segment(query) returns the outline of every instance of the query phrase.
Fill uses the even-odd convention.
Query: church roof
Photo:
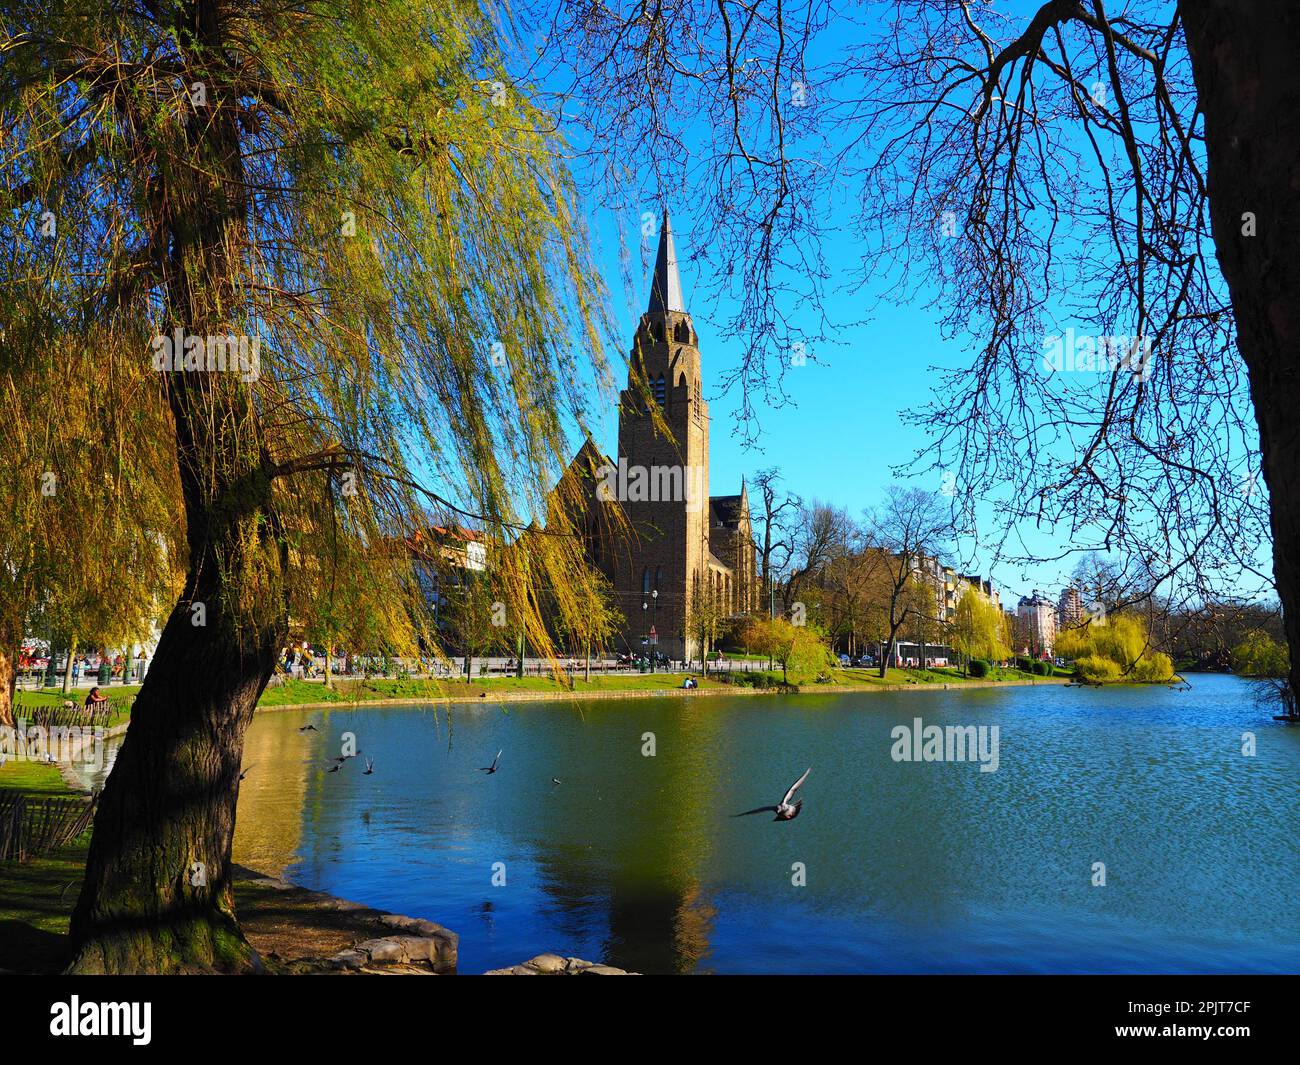
[[[733,525],[738,523],[741,519],[743,512],[742,501],[744,497],[740,494],[724,496],[710,496],[710,525],[716,525],[720,522],[726,525]]]
[[[685,312],[685,307],[670,219],[665,209],[663,217],[655,266],[652,277],[648,313],[671,311]]]

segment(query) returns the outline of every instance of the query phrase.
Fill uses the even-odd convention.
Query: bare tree
[[[776,579],[785,572],[793,557],[795,547],[793,522],[802,506],[802,500],[796,494],[783,492],[780,487],[781,473],[776,467],[760,470],[751,480],[758,502],[757,521],[761,527],[761,541],[758,546],[760,586],[765,596],[770,596]]]
[[[570,74],[555,110],[580,124],[586,143],[612,146],[601,171],[609,180],[602,203],[627,214],[647,200],[690,194],[713,237],[704,251],[716,294],[740,293],[740,309],[725,325],[746,342],[733,377],[745,421],[780,382],[792,337],[828,333],[819,300],[830,272],[820,247],[833,190],[858,195],[865,247],[863,279],[890,301],[942,289],[943,324],[952,336],[977,340],[972,362],[938,369],[935,403],[913,415],[934,437],[920,462],[953,472],[962,529],[973,531],[977,503],[992,504],[1002,545],[1026,522],[1054,527],[1067,550],[1112,552],[1142,595],[1185,605],[1277,583],[1294,660],[1300,664],[1300,499],[1294,487],[1300,440],[1289,428],[1300,390],[1295,374],[1300,256],[1290,239],[1300,219],[1290,182],[1300,155],[1300,94],[1291,71],[1300,33],[1287,1],[1048,0],[1015,13],[977,0],[913,0],[873,4],[861,19],[826,3],[552,3],[546,69]]]
[[[874,239],[872,265],[888,263],[903,289],[935,278],[945,289],[946,328],[981,337],[974,362],[945,372],[937,401],[914,416],[935,438],[923,462],[956,473],[959,500],[996,498],[1005,535],[1028,519],[1066,532],[1072,551],[1111,551],[1128,571],[1127,584],[1176,600],[1201,599],[1252,574],[1263,584],[1271,518],[1275,575],[1292,648],[1300,647],[1300,505],[1293,490],[1300,443],[1288,426],[1300,395],[1295,373],[1300,259],[1291,240],[1300,212],[1289,185],[1300,155],[1293,70],[1300,27],[1284,2],[1127,3],[1114,12],[1101,0],[1050,0],[1023,19],[965,1],[897,4],[889,30],[866,57],[842,63],[840,74],[862,88],[844,107],[859,153],[865,229]]]
[[[927,586],[924,568],[942,554],[952,535],[951,517],[948,506],[936,495],[920,489],[891,486],[882,505],[866,515],[866,530],[874,549],[879,552],[888,632],[888,647],[879,664],[879,676],[885,677],[888,663],[895,654],[898,633],[906,627],[921,624],[935,618],[936,603],[933,589]]]
[[[796,562],[783,588],[783,604],[785,612],[789,613],[800,594],[800,590],[806,581],[818,574],[835,559],[841,558],[848,553],[857,533],[856,526],[847,511],[815,500],[800,508],[794,555]]]

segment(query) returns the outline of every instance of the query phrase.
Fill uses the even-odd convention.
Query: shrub
[[[980,659],[973,659],[969,665],[969,671],[971,676],[977,678],[982,678],[987,676],[990,671],[990,665],[987,661]]]
[[[1082,678],[1091,681],[1111,681],[1121,679],[1121,669],[1118,663],[1108,658],[1104,658],[1097,655],[1089,655],[1076,659],[1075,664],[1076,674]]]
[[[1241,675],[1264,677],[1283,677],[1289,670],[1289,652],[1286,644],[1276,642],[1264,632],[1253,629],[1232,651],[1232,666]]]
[[[1157,652],[1140,660],[1131,672],[1132,679],[1140,681],[1158,682],[1172,679],[1174,672],[1172,660],[1166,654]]]
[[[760,688],[777,688],[782,686],[783,681],[780,672],[765,671],[737,671],[721,674],[721,678],[725,679],[733,685]]]

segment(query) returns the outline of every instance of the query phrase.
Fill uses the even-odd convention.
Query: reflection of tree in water
[[[655,710],[650,729],[656,733],[660,754],[635,767],[649,776],[631,789],[626,782],[628,767],[621,758],[592,758],[587,765],[600,774],[596,792],[609,800],[580,828],[560,828],[569,835],[560,843],[548,839],[538,852],[538,869],[544,889],[554,901],[553,916],[560,925],[567,943],[588,942],[600,936],[602,962],[642,973],[690,972],[708,951],[716,912],[701,888],[701,874],[713,852],[708,827],[719,816],[713,798],[713,777],[708,750],[717,731],[716,716],[673,704]],[[609,732],[592,729],[592,744],[609,743]],[[592,926],[602,917],[608,926],[602,930]],[[575,831],[584,831],[585,839],[574,839]]]
[[[305,748],[317,749],[322,742],[318,734],[299,735],[297,728],[302,719],[296,713],[263,714],[247,733],[242,764],[250,769],[240,786],[233,854],[234,862],[270,875],[281,875],[295,856],[301,842],[309,779],[316,775],[309,770],[310,760],[303,757]],[[316,789],[316,802],[321,797]]]

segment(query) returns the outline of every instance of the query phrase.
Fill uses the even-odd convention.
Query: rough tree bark
[[[1198,0],[1179,3],[1205,126],[1210,211],[1217,256],[1230,293],[1236,322],[1238,348],[1247,368],[1260,437],[1262,472],[1269,489],[1275,577],[1291,654],[1290,691],[1300,693],[1300,417],[1300,258],[1295,247],[1300,228],[1300,82],[1295,77],[1296,58],[1300,53],[1300,11],[1291,0]],[[1247,235],[1252,217],[1255,235]]]
[[[14,725],[13,708],[17,676],[18,653],[10,649],[15,647],[16,641],[12,640],[7,633],[0,632],[0,726],[10,726]]]
[[[284,581],[287,553],[273,497],[271,468],[248,386],[231,373],[174,370],[163,378],[174,419],[189,552],[185,592],[167,620],[115,765],[99,801],[83,887],[70,924],[75,956],[69,971],[84,973],[248,972],[260,970],[260,961],[243,936],[234,916],[230,864],[244,734],[289,630]],[[194,336],[230,330],[221,310],[234,304],[227,283],[235,269],[229,257],[238,254],[245,216],[244,176],[234,107],[218,105],[186,122],[190,163],[162,174],[158,227],[169,235],[164,280],[172,323]],[[221,45],[211,5],[197,7],[194,35],[209,51]]]

